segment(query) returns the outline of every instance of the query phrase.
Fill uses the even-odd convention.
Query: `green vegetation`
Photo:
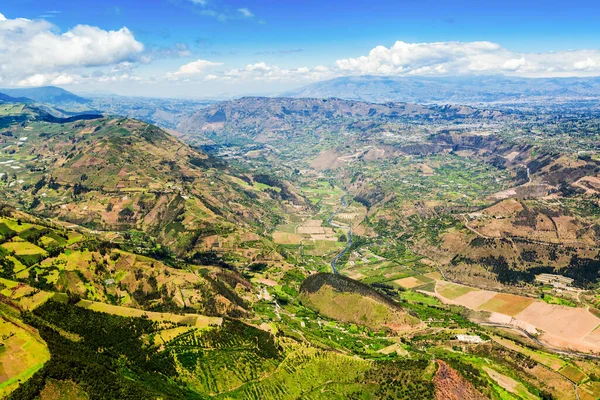
[[[577,307],[577,305],[572,301],[562,298],[550,295],[551,294],[546,293],[542,293],[540,297],[543,301],[549,304],[564,305],[564,306],[573,307]]]

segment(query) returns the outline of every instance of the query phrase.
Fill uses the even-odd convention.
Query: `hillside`
[[[526,115],[462,108],[337,102],[325,111],[312,110],[315,100],[270,101],[261,109],[244,99],[232,110],[231,102],[213,106],[209,124],[223,122],[224,131],[210,131],[212,144],[196,149],[152,125],[126,118],[87,115],[58,118],[32,105],[2,104],[0,165],[2,200],[14,205],[0,205],[0,265],[1,363],[10,366],[0,378],[0,395],[14,399],[49,398],[58,391],[73,398],[309,398],[356,397],[408,399],[457,397],[488,398],[574,398],[571,379],[579,379],[581,393],[594,393],[596,360],[561,358],[543,345],[552,332],[539,335],[541,342],[525,347],[513,331],[477,325],[493,316],[477,310],[466,296],[493,293],[450,283],[441,276],[486,285],[501,283],[508,288],[543,294],[543,299],[526,303],[546,306],[558,315],[581,315],[595,308],[594,290],[569,298],[576,292],[537,288],[532,281],[541,258],[567,264],[575,254],[587,271],[586,253],[566,247],[533,255],[526,240],[539,230],[547,241],[577,225],[577,240],[595,243],[592,231],[596,168],[595,154],[578,152],[593,148],[595,119],[580,122],[578,140],[567,140],[561,131],[572,119],[548,125],[543,117],[531,123]],[[515,315],[520,297],[497,293],[498,300],[478,299],[495,315]],[[510,229],[515,238],[478,239],[479,229],[489,236]],[[492,255],[500,249],[512,258],[504,264],[495,262]],[[545,320],[522,316],[537,328],[546,329]],[[594,340],[596,334],[586,318],[586,340]],[[510,281],[517,273],[528,276],[519,287]],[[328,274],[334,257],[341,275]],[[207,138],[189,135],[184,138],[198,144]],[[551,130],[546,140],[539,144],[538,134]],[[568,349],[574,341],[551,342]],[[550,204],[553,195],[564,205]]]
[[[66,119],[46,118],[44,112],[23,108],[10,117],[0,134],[3,152],[0,156],[3,176],[3,198],[7,201],[41,215],[57,218],[94,229],[123,231],[136,230],[151,233],[153,237],[179,254],[190,256],[196,252],[217,249],[227,252],[245,240],[256,240],[250,233],[257,229],[268,229],[281,211],[284,201],[278,191],[265,191],[269,186],[256,187],[251,174],[238,173],[228,168],[226,164],[188,146],[156,127],[138,121],[121,118],[75,117]],[[280,192],[289,193],[285,201],[295,201],[302,205],[302,199],[294,195],[290,187]]]
[[[419,326],[420,322],[416,317],[410,315],[397,303],[364,284],[341,275],[324,273],[309,276],[302,284],[300,297],[301,303],[327,317],[349,323],[353,323],[366,326],[374,330],[384,329],[394,332],[413,329]]]
[[[140,120],[146,122],[168,129],[175,129],[177,125],[182,119],[187,117],[200,109],[207,107],[215,103],[215,101],[205,100],[176,99],[164,98],[135,97],[112,95],[92,95],[88,97],[92,100],[90,107],[110,115],[117,115]]]
[[[0,104],[3,103],[25,103],[30,102],[32,101],[28,99],[23,97],[16,98],[8,95],[4,93],[0,93]]]
[[[203,140],[209,143],[245,143],[252,141],[263,143],[275,143],[283,137],[290,138],[304,137],[309,133],[320,136],[324,129],[333,130],[340,133],[346,130],[358,131],[368,126],[390,122],[425,121],[431,122],[453,120],[459,121],[488,120],[502,117],[501,113],[461,106],[429,106],[407,103],[398,103],[376,104],[346,100],[305,98],[301,99],[281,98],[262,98],[249,97],[220,103],[201,110],[181,120],[177,127],[177,131],[192,139]]]
[[[101,234],[82,228],[69,227],[30,216],[3,205],[0,221],[0,274],[2,278],[21,282],[14,285],[4,282],[7,292],[3,292],[5,302],[19,309],[28,310],[45,301],[53,292],[68,293],[73,297],[143,310],[174,312],[187,311],[211,316],[242,315],[246,313],[248,305],[242,298],[246,296],[250,284],[234,272],[223,270],[217,267],[206,266],[201,274],[177,268],[177,264],[155,249],[150,249],[147,256],[142,255],[141,243],[137,246],[116,240],[114,233]],[[162,257],[164,261],[159,261],[156,257]]]

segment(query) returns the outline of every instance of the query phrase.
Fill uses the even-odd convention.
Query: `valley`
[[[104,115],[54,116],[34,103],[0,103],[0,311],[3,317],[0,380],[0,392],[12,399],[51,398],[57,390],[75,398],[424,398],[546,399],[592,399],[598,396],[600,301],[598,282],[600,270],[599,176],[597,117],[582,118],[566,110],[562,122],[547,113],[504,108],[398,103],[375,104],[337,99],[244,98],[227,102],[203,104],[160,127],[123,116]],[[17,357],[24,361],[16,368],[8,368]]]

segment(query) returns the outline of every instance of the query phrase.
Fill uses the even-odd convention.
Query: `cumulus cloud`
[[[513,52],[495,43],[489,42],[447,42],[425,43],[408,43],[399,41],[390,47],[378,46],[371,50],[368,55],[338,60],[335,64],[341,75],[392,75],[396,76],[429,75],[506,74],[504,75],[545,77],[554,76],[579,76],[600,74],[600,50],[579,50],[538,53],[529,53]]]
[[[212,67],[223,65],[222,63],[210,61],[206,60],[199,59],[197,60],[183,65],[175,72],[167,74],[167,78],[175,78],[197,76],[202,74]]]
[[[65,72],[80,68],[101,67],[139,59],[144,49],[143,45],[135,39],[131,31],[124,27],[116,31],[106,31],[94,26],[79,25],[64,33],[60,33],[57,27],[45,20],[9,19],[0,14],[0,79],[1,84],[37,85],[39,82],[56,84],[67,81]]]
[[[225,80],[240,81],[246,80],[279,81],[302,81],[306,80],[311,81],[325,79],[331,76],[332,71],[328,67],[322,66],[318,66],[314,68],[303,67],[293,68],[281,68],[277,66],[259,62],[261,63],[249,64],[243,68],[227,70],[223,76]]]
[[[204,67],[195,70],[196,78],[213,81],[240,82],[262,81],[267,82],[292,82],[315,81],[342,76],[355,75],[422,76],[490,75],[500,74],[512,76],[538,77],[589,76],[600,76],[600,50],[579,50],[538,53],[523,53],[510,51],[495,43],[483,41],[479,42],[457,42],[409,43],[398,41],[392,47],[377,46],[364,56],[337,60],[333,66],[285,68],[261,62],[249,64],[241,68],[225,69],[208,73]],[[181,75],[180,71],[170,75]]]

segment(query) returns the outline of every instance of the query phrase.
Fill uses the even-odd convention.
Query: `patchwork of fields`
[[[437,281],[435,292],[436,296],[446,303],[460,305],[476,311],[486,311],[490,313],[488,321],[499,324],[511,325],[524,330],[532,334],[541,334],[540,339],[552,346],[586,352],[600,351],[600,319],[585,309],[551,304],[531,298],[509,294],[483,290],[444,281]]]

